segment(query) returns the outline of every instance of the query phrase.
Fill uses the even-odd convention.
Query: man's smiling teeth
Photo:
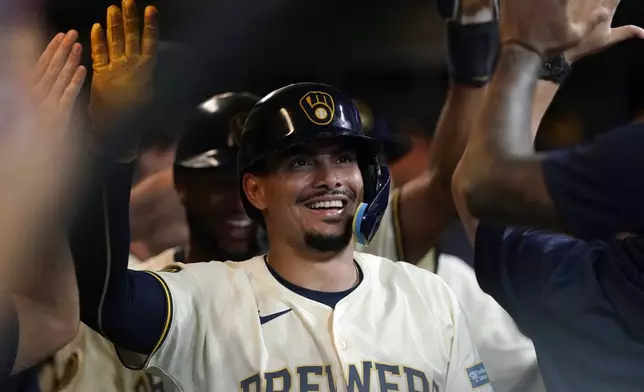
[[[343,206],[343,202],[339,200],[334,200],[332,201],[328,201],[318,202],[308,205],[309,208],[314,209],[319,209],[338,208],[342,208]]]

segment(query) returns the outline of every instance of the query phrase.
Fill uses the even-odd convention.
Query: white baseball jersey
[[[417,265],[417,266],[435,273],[444,280],[459,300],[470,322],[472,338],[488,371],[492,384],[497,392],[541,392],[545,390],[539,370],[535,351],[532,341],[521,334],[510,315],[490,296],[483,292],[478,284],[473,269],[460,259],[450,255],[439,255],[438,260],[432,249]],[[362,251],[393,260],[404,260],[402,248],[402,239],[397,212],[399,192],[395,192],[383,218],[379,229],[373,241]]]
[[[76,338],[53,356],[41,364],[39,372],[39,383],[41,392],[148,392],[163,392],[157,381],[143,371],[135,371],[127,369],[121,364],[111,343],[82,323]]]
[[[171,309],[162,341],[146,365],[169,375],[182,391],[388,391],[392,390],[437,392],[492,391],[486,371],[470,338],[468,322],[456,298],[444,282],[435,275],[409,264],[397,263],[375,256],[355,252],[354,257],[363,274],[362,282],[332,308],[294,293],[280,283],[270,271],[262,255],[243,262],[216,262],[182,265],[173,272],[153,273],[166,288]]]
[[[174,386],[166,380],[162,380],[143,371],[128,370],[120,361],[112,344],[92,329],[81,323],[78,334],[74,340],[41,364],[39,372],[39,384],[42,392],[84,392],[88,391],[101,392],[170,392],[174,390]],[[162,269],[173,262],[174,248],[142,263],[131,255],[128,266],[134,270],[149,269]]]
[[[128,264],[129,266],[133,266],[138,264],[142,262],[138,257],[131,253],[130,253],[128,257]]]

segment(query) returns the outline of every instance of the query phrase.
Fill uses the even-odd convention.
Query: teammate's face
[[[294,241],[303,242],[310,249],[323,252],[342,250],[349,244],[352,235],[351,226],[353,216],[362,197],[363,183],[355,152],[343,145],[328,142],[313,145],[279,157],[273,162],[269,162],[270,174],[262,178],[264,211],[268,230],[278,232]]]
[[[206,172],[202,171],[196,171],[181,174],[179,189],[185,207],[189,222],[192,236],[202,237],[200,241],[214,241],[218,248],[230,255],[245,254],[252,245],[252,239],[254,232],[254,226],[246,214],[241,201],[236,173],[223,173],[219,171]]]

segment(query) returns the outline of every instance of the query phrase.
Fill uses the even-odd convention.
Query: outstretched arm
[[[129,250],[129,196],[133,165],[126,163],[116,163],[109,157],[95,155],[90,158],[92,162],[92,177],[85,194],[84,203],[77,213],[70,232],[70,242],[76,268],[80,300],[81,320],[119,347],[142,354],[151,354],[162,337],[169,310],[163,285],[152,274],[127,270]]]
[[[120,347],[140,354],[151,354],[164,336],[165,328],[170,312],[167,291],[162,281],[149,273],[128,271],[127,266],[130,240],[129,207],[130,190],[137,138],[130,123],[124,123],[120,115],[126,112],[131,116],[145,101],[140,94],[147,93],[145,81],[150,80],[156,51],[156,10],[149,6],[145,12],[145,26],[141,42],[136,6],[132,0],[124,0],[123,12],[116,6],[109,7],[107,14],[108,21],[107,44],[100,25],[94,25],[92,32],[92,54],[94,70],[90,110],[95,127],[92,137],[92,151],[88,160],[90,177],[84,200],[70,231],[70,240],[76,268],[80,298],[81,320]]]
[[[496,73],[490,85],[488,94],[470,138],[467,149],[455,178],[462,190],[468,210],[477,218],[500,221],[508,225],[531,226],[562,230],[570,229],[570,225],[557,208],[548,179],[550,173],[544,173],[549,160],[562,161],[557,155],[541,155],[534,152],[533,137],[530,131],[536,122],[532,116],[530,108],[535,106],[535,91],[542,62],[540,55],[522,44],[511,42],[504,45]],[[644,37],[644,30],[631,26],[611,29],[609,20],[599,26],[578,45],[566,52],[566,58],[571,61],[632,37]],[[585,173],[579,171],[580,167],[565,167],[573,164],[566,162],[562,166],[570,182],[583,181]],[[577,198],[582,199],[588,187],[569,187],[567,191],[576,193]],[[606,158],[596,154],[593,159]],[[606,187],[598,180],[597,186]]]
[[[60,235],[68,212],[64,201],[73,178],[70,174],[75,169],[61,152],[62,139],[69,138],[68,125],[71,112],[85,77],[85,69],[79,65],[82,47],[76,41],[79,35],[74,31],[56,36],[49,44],[30,75],[30,85],[21,85],[24,75],[2,74],[2,86],[13,93],[11,105],[4,106],[9,113],[3,113],[2,146],[0,165],[0,177],[7,187],[2,194],[0,204],[0,231],[4,234],[0,244],[0,286],[2,290],[0,297],[0,360],[2,364],[0,379],[37,364],[74,338],[79,324],[77,292],[73,265],[65,241]],[[20,61],[9,56],[2,61]]]
[[[498,12],[496,1],[464,1],[442,0],[438,2],[439,10],[445,21],[448,33],[448,62],[450,66],[450,84],[446,100],[436,130],[430,153],[430,160],[426,174],[402,186],[394,210],[399,212],[393,219],[398,219],[397,225],[400,231],[398,238],[402,240],[402,254],[398,255],[399,259],[414,263],[423,258],[436,242],[445,229],[457,216],[451,193],[452,177],[465,148],[471,127],[476,117],[477,109],[485,97],[488,81],[491,76],[498,49]]]

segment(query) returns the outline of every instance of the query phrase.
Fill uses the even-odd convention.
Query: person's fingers
[[[152,6],[148,6],[145,10],[144,17],[144,24],[142,44],[142,55],[153,56],[157,55],[158,41],[158,12],[156,8]]]
[[[78,34],[74,29],[67,33],[67,34],[49,63],[47,68],[43,76],[34,88],[34,93],[37,99],[44,99],[49,93],[52,86],[58,77],[67,60],[70,50],[78,38]]]
[[[102,27],[99,23],[95,23],[92,27],[91,32],[91,55],[93,63],[93,68],[98,68],[106,66],[109,62],[108,52],[105,39],[105,35],[104,31]]]
[[[115,59],[123,57],[125,54],[125,42],[122,14],[120,8],[116,6],[110,6],[107,11],[107,41],[110,61],[114,61]]]
[[[51,60],[65,37],[65,34],[59,32],[49,43],[44,52],[43,52],[38,60],[34,70],[33,78],[34,78],[33,82],[36,83],[42,78]]]
[[[644,29],[634,25],[629,25],[625,26],[619,27],[611,29],[611,34],[609,39],[608,46],[611,46],[629,39],[636,38],[644,39]]]
[[[80,63],[82,51],[82,44],[76,43],[72,48],[72,49],[63,68],[59,74],[57,79],[53,85],[49,94],[49,99],[58,101],[68,85],[69,85]]]
[[[72,77],[70,82],[65,89],[58,103],[58,109],[69,115],[73,106],[86,78],[87,72],[85,66],[79,66],[76,70]]]
[[[125,28],[125,54],[129,57],[133,54],[139,55],[141,49],[140,42],[139,17],[134,0],[124,0],[122,4],[123,12],[123,21]]]
[[[613,13],[611,9],[605,7],[601,7],[596,10],[592,12],[588,21],[587,30],[584,34],[589,34],[595,30],[599,26],[610,21],[613,15]]]

